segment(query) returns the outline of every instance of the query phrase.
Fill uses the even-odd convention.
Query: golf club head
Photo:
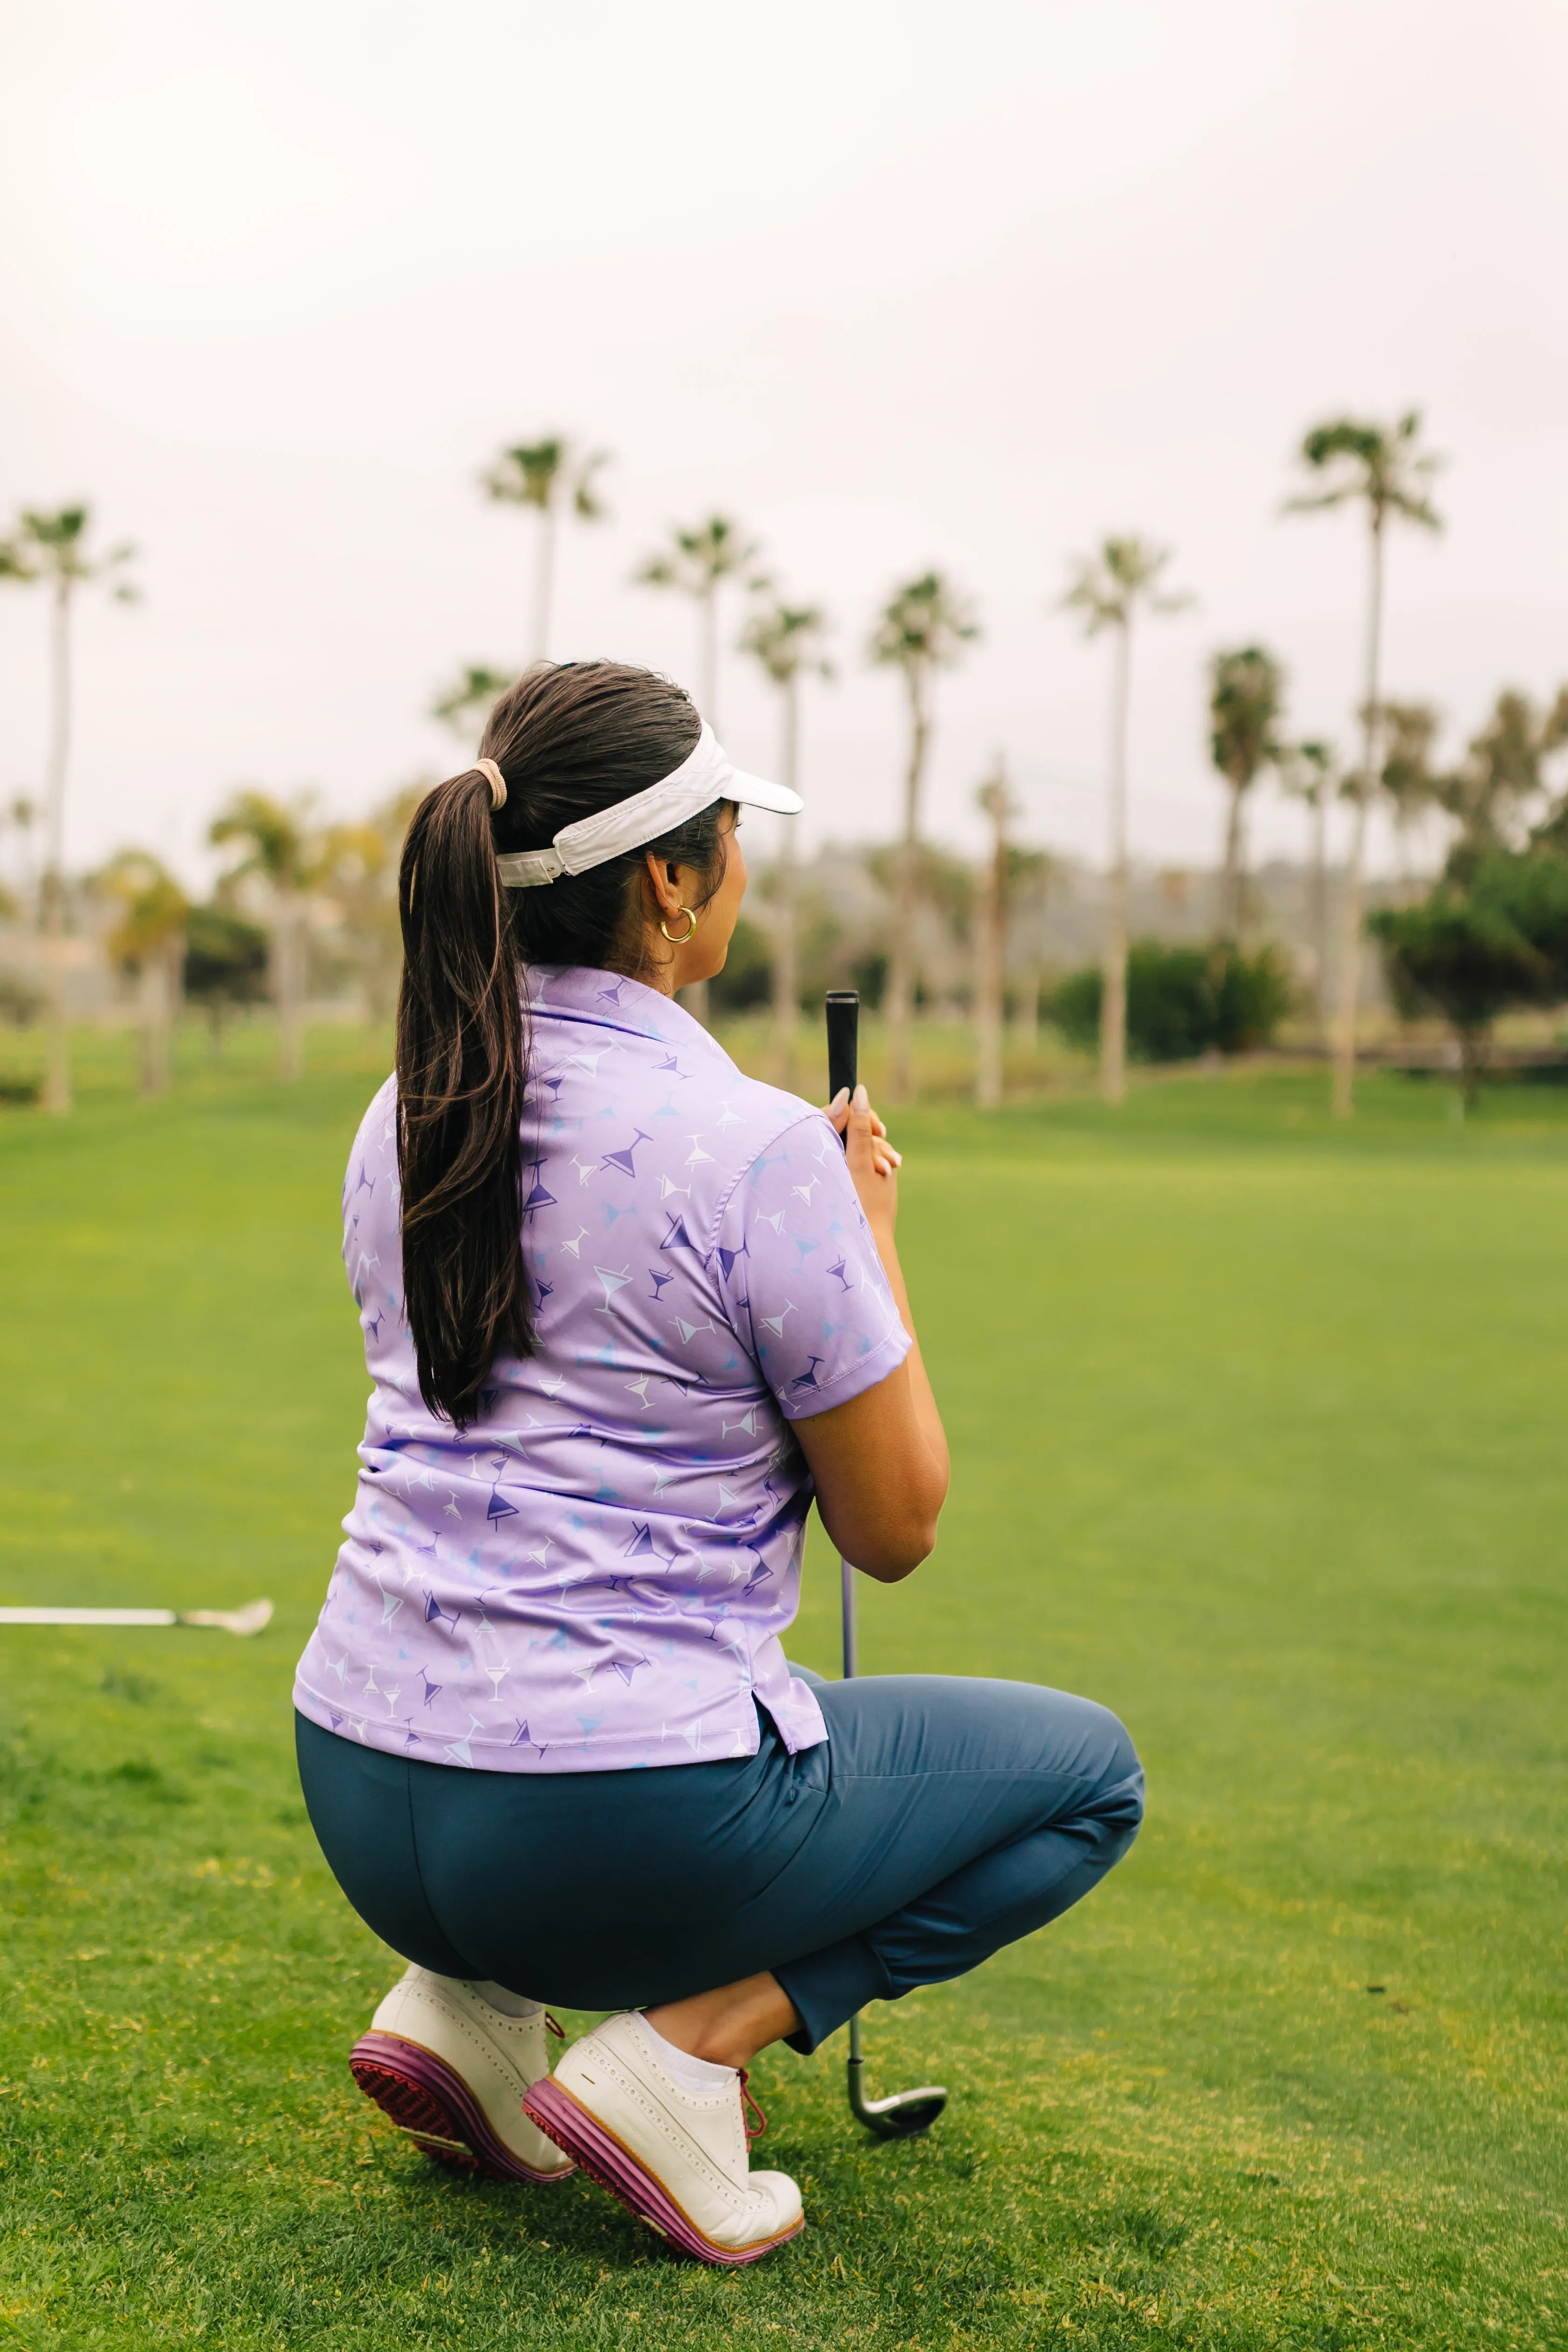
[[[852,2058],[847,2064],[848,2104],[857,2119],[879,2137],[890,2139],[920,2136],[930,2129],[944,2109],[949,2095],[945,2087],[928,2085],[873,2101],[864,2097],[861,2060]]]
[[[185,1626],[214,1628],[242,1637],[251,1636],[262,1631],[271,1620],[274,1606],[269,1599],[259,1599],[235,1612],[195,1611],[181,1612],[177,1622]]]

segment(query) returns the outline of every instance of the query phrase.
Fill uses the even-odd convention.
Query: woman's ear
[[[679,903],[679,887],[677,871],[673,863],[660,860],[650,851],[645,854],[645,869],[651,890],[656,909],[662,909],[667,915],[674,913]]]

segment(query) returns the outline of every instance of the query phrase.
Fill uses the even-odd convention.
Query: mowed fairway
[[[1567,2344],[1563,1874],[1568,1105],[1542,1091],[1498,1096],[1461,1131],[1436,1090],[1386,1078],[1366,1087],[1354,1131],[1330,1131],[1320,1075],[1280,1072],[1145,1086],[1117,1124],[1090,1105],[904,1118],[906,1259],[957,1466],[940,1552],[910,1585],[863,1595],[865,1664],[1041,1679],[1091,1693],[1124,1715],[1150,1769],[1151,1813],[1134,1853],[1087,1906],[972,1978],[868,2018],[872,2089],[945,2080],[951,2108],[926,2142],[870,2145],[844,2112],[840,2048],[758,2064],[768,2161],[803,2179],[808,2231],[755,2271],[717,2275],[679,2262],[585,2183],[519,2190],[449,2179],[408,2149],[352,2088],[345,2053],[398,1966],[347,1913],[315,1852],[292,1776],[289,1687],[349,1498],[365,1385],[335,1224],[345,1146],[382,1064],[345,1040],[292,1096],[242,1067],[143,1108],[104,1080],[69,1123],[0,1112],[0,1599],[225,1605],[270,1592],[279,1614],[262,1638],[0,1629],[1,2339],[27,2346],[828,2347],[1552,2346]],[[817,1538],[795,1654],[835,1672],[837,1567]]]

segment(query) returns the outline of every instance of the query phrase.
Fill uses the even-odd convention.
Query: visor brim
[[[795,814],[803,812],[804,803],[799,793],[789,788],[736,769],[725,786],[724,796],[746,806],[755,807],[779,814]]]

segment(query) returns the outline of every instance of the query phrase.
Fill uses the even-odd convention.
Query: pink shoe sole
[[[625,2205],[631,2213],[680,2250],[710,2264],[735,2266],[750,2263],[797,2235],[804,2226],[804,2217],[778,2234],[738,2250],[719,2245],[700,2231],[640,2160],[551,2077],[545,2077],[532,2086],[524,2102],[524,2113],[592,2179]]]
[[[497,2137],[468,2087],[450,2067],[419,2044],[373,2031],[361,2038],[350,2054],[350,2068],[358,2085],[420,2148],[438,2161],[492,2179],[543,2184],[569,2177],[567,2170],[546,2172],[531,2168],[511,2153]]]

